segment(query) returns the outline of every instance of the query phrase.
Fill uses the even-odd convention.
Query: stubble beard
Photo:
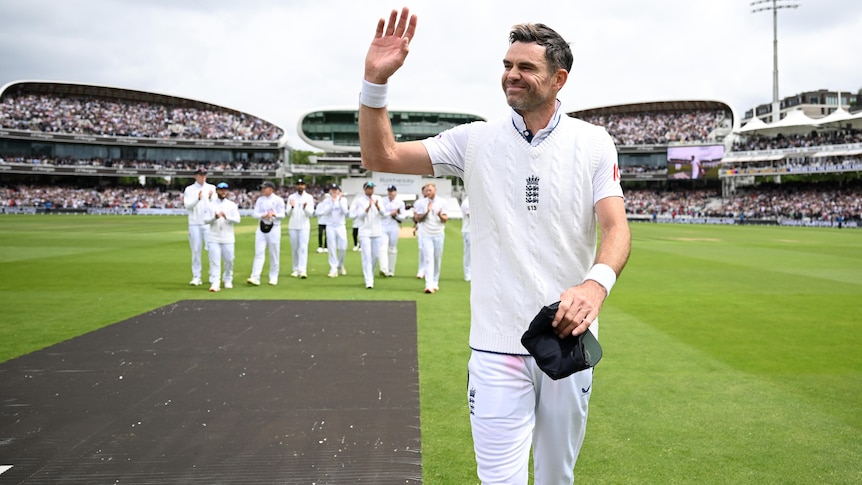
[[[517,94],[511,95],[505,89],[504,92],[507,100],[507,104],[516,111],[521,114],[531,111],[540,105],[540,100],[536,99],[532,91],[527,87],[523,87],[521,91]]]

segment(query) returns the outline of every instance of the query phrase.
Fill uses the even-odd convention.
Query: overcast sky
[[[741,117],[747,109],[772,100],[773,58],[773,12],[752,13],[751,0],[419,0],[408,3],[374,0],[0,0],[0,85],[19,80],[67,81],[136,89],[196,99],[250,113],[283,127],[292,147],[309,149],[296,135],[296,124],[303,113],[321,108],[356,107],[365,54],[379,18],[407,4],[420,19],[406,64],[391,81],[389,104],[392,109],[428,108],[463,111],[494,118],[507,112],[499,81],[510,26],[524,21],[548,23],[573,45],[575,63],[567,84],[559,95],[566,111],[637,102],[688,99],[725,101]],[[862,0],[778,0],[799,8],[778,10],[780,97],[820,89],[858,91],[862,86],[859,53],[862,49]]]

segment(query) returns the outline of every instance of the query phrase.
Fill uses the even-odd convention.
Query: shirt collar
[[[559,123],[562,115],[560,110],[561,102],[558,98],[555,102],[555,111],[547,126],[536,133],[527,132],[527,128],[522,116],[512,108],[512,121],[514,126],[524,139],[528,141],[532,146],[536,146],[548,136]]]

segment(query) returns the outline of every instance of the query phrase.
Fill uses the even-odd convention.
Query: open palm
[[[400,18],[396,9],[391,12],[388,23],[383,19],[379,20],[376,32],[367,54],[365,64],[365,79],[369,82],[380,84],[385,84],[391,75],[395,73],[403,64],[409,51],[409,43],[415,32],[418,17],[409,15],[409,8],[402,8]]]

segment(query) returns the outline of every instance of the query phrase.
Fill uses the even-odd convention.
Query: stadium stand
[[[178,97],[118,88],[82,84],[28,81],[8,83],[0,91],[0,173],[33,176],[28,182],[37,182],[40,176],[79,177],[190,177],[194,169],[202,165],[208,167],[211,174],[224,178],[261,180],[286,175],[283,161],[290,155],[282,129],[262,119],[246,113],[204,102]]]
[[[714,218],[730,219],[737,223],[741,220],[750,223],[794,223],[809,222],[819,224],[825,222],[837,224],[839,219],[852,226],[862,224],[862,181],[843,186],[832,183],[811,184],[797,183],[774,187],[747,188],[731,197],[722,197],[719,189],[692,189],[688,190],[660,189],[626,189],[626,210],[633,220],[672,222],[685,222],[693,219]],[[178,209],[182,207],[182,191],[136,187],[81,188],[50,186],[17,186],[13,187],[0,187],[0,212],[32,212],[59,211],[63,209],[87,209],[89,213],[134,213],[142,209]],[[243,209],[251,209],[257,192],[244,189],[231,189],[230,197]],[[320,186],[309,186],[308,191],[318,200],[324,195],[324,188]],[[275,192],[284,197],[292,191],[292,187],[281,187]]]
[[[674,170],[668,171],[669,151],[670,147],[686,146],[691,147],[725,145],[727,137],[731,134],[735,119],[732,109],[726,104],[718,101],[687,100],[638,103],[603,107],[572,112],[568,115],[605,127],[614,140],[619,153],[619,164],[623,181],[662,182],[674,178]]]
[[[201,103],[171,103],[167,97],[135,100],[127,96],[119,97],[127,91],[119,90],[110,95],[115,99],[104,98],[108,95],[107,90],[85,90],[64,92],[54,89],[50,93],[30,92],[39,88],[41,83],[14,85],[4,91],[0,111],[0,127],[11,129],[53,133],[154,138],[173,138],[219,140],[279,140],[283,135],[283,131],[275,126],[253,116]]]
[[[255,116],[200,101],[125,89],[79,84],[23,81],[7,84],[0,92],[0,212],[61,212],[65,210],[95,213],[134,213],[155,208],[169,212],[180,208],[181,189],[196,166],[207,165],[212,179],[236,179],[230,194],[242,209],[251,209],[259,180],[291,177],[293,167],[285,163],[291,153],[282,129]],[[851,226],[861,222],[862,129],[854,125],[813,120],[807,130],[759,130],[764,124],[734,130],[735,112],[723,102],[691,100],[650,102],[596,108],[567,114],[605,127],[617,144],[628,212],[632,219],[680,222],[714,219],[720,222],[806,223],[822,225],[840,220]],[[356,143],[358,133],[354,110],[309,111],[298,123],[301,139],[328,151],[312,158],[319,164],[304,167],[311,173],[320,173],[335,181],[344,176],[363,175]],[[434,134],[452,124],[482,119],[475,115],[429,111],[392,112],[403,138],[418,139]],[[703,162],[703,177],[697,177],[687,154],[716,148],[720,149]],[[319,199],[326,177],[318,184],[312,179],[308,190]],[[346,168],[329,171],[325,162]],[[291,191],[290,180],[280,194],[285,196]]]
[[[778,187],[761,187],[744,189],[732,197],[722,197],[717,189],[683,190],[653,190],[635,189],[626,191],[626,210],[633,218],[648,221],[661,219],[665,221],[683,222],[693,219],[730,219],[735,222],[796,224],[803,223],[836,225],[840,220],[854,227],[862,223],[862,183],[858,182],[848,186],[841,186],[831,183],[814,184],[806,183],[789,184]]]

